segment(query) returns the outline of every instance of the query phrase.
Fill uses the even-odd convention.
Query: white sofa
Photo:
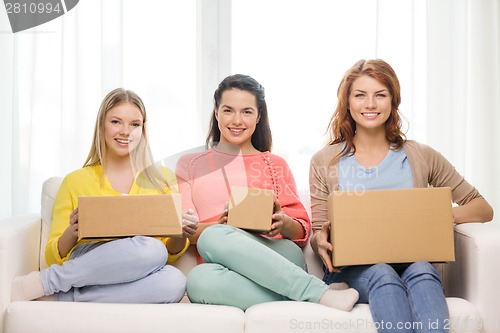
[[[51,210],[54,197],[60,184],[61,178],[55,177],[45,181],[42,192],[42,213],[14,216],[0,222],[0,333],[30,333],[103,332],[107,333],[146,332],[206,332],[229,333],[246,332],[250,333],[301,332],[377,332],[367,305],[356,305],[351,312],[343,312],[316,304],[292,301],[267,303],[254,306],[244,312],[234,307],[190,304],[186,298],[179,304],[152,305],[136,304],[111,304],[44,302],[38,301],[10,303],[11,280],[16,276],[46,267],[43,252],[51,220]],[[450,332],[500,332],[500,228],[490,223],[484,224],[475,223],[456,227],[455,237],[457,262],[440,267],[446,287],[447,299],[451,315]],[[310,273],[322,277],[321,265],[308,245],[304,250]],[[186,275],[195,264],[194,251],[188,251],[176,264]],[[309,207],[307,194],[303,194],[304,204]]]

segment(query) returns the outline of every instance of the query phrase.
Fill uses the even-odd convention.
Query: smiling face
[[[255,149],[252,144],[251,139],[260,118],[255,96],[247,91],[236,89],[230,89],[223,92],[219,106],[215,111],[215,116],[218,122],[218,127],[220,131],[220,142],[228,142],[239,146],[242,152],[247,152]]]
[[[130,151],[134,150],[137,146],[142,137],[143,117],[140,110],[133,104],[126,102],[118,105],[108,110],[104,120],[104,135],[106,146],[107,157],[115,158],[128,157]]]
[[[392,97],[387,87],[377,80],[367,75],[363,75],[356,79],[352,85],[348,100],[349,102],[349,111],[353,119],[356,123],[356,131],[363,130],[384,130],[384,125],[391,114],[391,105]]]

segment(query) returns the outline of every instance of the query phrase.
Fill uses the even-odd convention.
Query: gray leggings
[[[170,265],[166,265],[168,254],[164,244],[155,238],[142,236],[137,236],[106,242],[96,242],[84,243],[75,248],[69,260],[60,265],[53,265],[41,272],[42,282],[46,295],[55,294],[56,300],[61,301],[119,303],[172,303],[179,302],[185,293],[186,279],[182,272]]]

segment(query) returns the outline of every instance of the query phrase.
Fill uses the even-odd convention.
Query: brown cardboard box
[[[249,230],[261,232],[265,232],[269,231],[272,223],[272,216],[274,209],[274,191],[265,189],[231,186],[230,201],[230,205],[228,213],[228,224],[239,228]]]
[[[377,190],[357,192],[332,192],[328,198],[328,217],[331,222],[331,239],[333,246],[332,260],[335,266],[383,263],[401,263],[421,261],[438,262],[455,261],[454,246],[453,220],[450,188],[422,188],[418,189],[386,190]]]
[[[136,235],[153,236],[182,235],[182,202],[180,194],[170,194],[168,195],[141,195],[119,196],[105,196],[79,197],[78,211],[79,217],[79,238],[99,238],[132,236]]]

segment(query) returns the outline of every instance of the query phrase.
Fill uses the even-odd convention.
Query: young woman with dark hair
[[[193,269],[188,276],[187,289],[190,302],[236,306],[244,310],[253,305],[269,301],[296,300],[315,302],[339,309],[349,311],[358,298],[357,292],[343,283],[329,286],[314,276],[308,274],[301,247],[306,246],[310,233],[310,222],[306,211],[298,197],[294,178],[284,159],[270,152],[272,141],[263,86],[247,75],[232,75],[223,80],[214,94],[214,108],[207,143],[208,150],[200,154],[186,155],[179,162],[177,169],[178,182],[182,193],[185,209],[193,209],[200,218],[200,226],[191,242],[197,242],[200,264]],[[229,195],[229,189],[232,185],[273,190],[275,194],[275,205],[269,230],[262,234],[251,233],[226,224]]]

